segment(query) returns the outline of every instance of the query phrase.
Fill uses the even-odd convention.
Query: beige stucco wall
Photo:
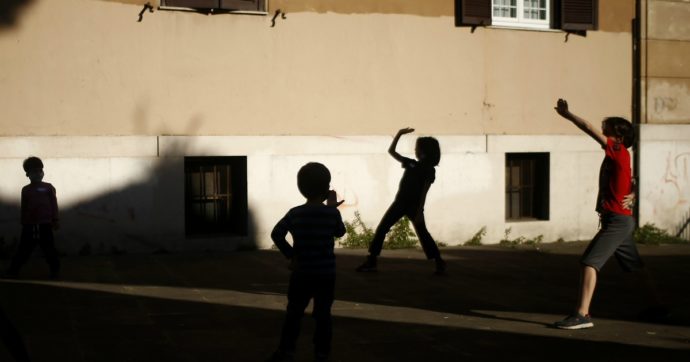
[[[644,13],[646,21],[643,27],[643,54],[644,60],[643,75],[645,79],[643,97],[644,103],[643,122],[653,124],[690,124],[690,2],[679,0],[649,0],[644,3]]]
[[[602,17],[602,31],[589,32],[586,37],[570,36],[566,43],[565,33],[491,29],[456,28],[447,2],[436,1],[439,16],[386,12],[358,13],[306,11],[291,13],[271,27],[271,16],[231,15],[205,15],[187,12],[161,11],[145,14],[143,22],[137,22],[140,5],[121,1],[79,0],[36,0],[23,10],[16,26],[0,31],[0,135],[263,135],[388,134],[408,124],[427,134],[573,134],[578,131],[555,117],[552,108],[556,98],[565,96],[581,115],[595,120],[607,115],[630,116],[631,68],[630,35],[623,24],[629,23],[631,1],[602,2],[625,13],[615,22],[607,11]]]

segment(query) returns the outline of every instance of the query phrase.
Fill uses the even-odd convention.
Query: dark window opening
[[[247,162],[245,156],[235,156],[231,157],[185,157],[185,228],[187,236],[225,236],[229,235],[246,236],[247,232],[248,211],[247,200]]]
[[[506,220],[549,220],[549,153],[506,153],[506,199],[505,210]]]

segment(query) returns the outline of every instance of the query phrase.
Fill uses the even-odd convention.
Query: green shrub
[[[418,242],[416,235],[410,227],[410,220],[404,215],[391,229],[388,234],[383,246],[386,249],[394,249],[411,248],[416,246]]]
[[[537,246],[541,244],[543,240],[543,235],[539,235],[533,238],[527,238],[523,236],[520,236],[514,239],[510,239],[510,233],[512,232],[512,228],[507,228],[509,229],[505,229],[504,238],[500,240],[499,245],[513,247],[520,245],[524,245]]]
[[[344,223],[346,231],[344,238],[339,238],[338,243],[341,247],[348,248],[367,248],[374,234],[373,230],[365,225],[362,220],[359,212],[355,210],[355,219],[351,222],[345,221]]]
[[[463,243],[464,246],[478,246],[482,245],[482,240],[483,238],[486,234],[486,226],[483,226],[478,232],[473,235],[473,237]]]
[[[633,236],[636,243],[650,245],[669,244],[688,243],[687,240],[671,235],[665,230],[657,227],[652,223],[646,223],[645,225],[635,230]]]
[[[356,210],[355,219],[351,222],[345,221],[346,236],[338,239],[339,246],[346,248],[368,248],[369,244],[374,237],[374,231],[370,228],[362,221],[360,213]],[[418,240],[414,232],[410,226],[410,221],[407,217],[403,217],[393,226],[387,235],[383,245],[383,249],[392,249],[411,248],[417,246]]]

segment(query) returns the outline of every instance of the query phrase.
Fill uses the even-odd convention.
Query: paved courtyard
[[[578,257],[584,249],[584,243],[555,243],[535,248],[459,247],[441,249],[448,262],[449,276],[432,276],[433,263],[424,260],[421,250],[384,251],[377,274],[360,274],[353,271],[366,253],[362,250],[338,250],[338,271],[334,323],[333,361],[494,361],[507,360],[574,361],[649,360],[671,361],[690,360],[690,246],[642,246],[641,251],[657,282],[659,291],[673,313],[667,325],[637,322],[635,314],[645,306],[642,296],[612,259],[602,272],[592,311],[595,329],[562,332],[549,326],[572,310],[576,293]],[[276,250],[250,252],[72,257],[63,258],[63,274],[60,281],[47,280],[47,267],[41,258],[31,259],[19,280],[0,280],[0,304],[23,336],[33,361],[262,361],[276,348],[285,307],[288,275],[287,262]],[[299,361],[311,361],[312,319],[305,318],[297,356]],[[0,361],[12,361],[4,347],[0,345]]]

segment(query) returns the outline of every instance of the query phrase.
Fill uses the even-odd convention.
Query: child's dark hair
[[[438,140],[433,137],[419,137],[416,142],[418,148],[424,156],[424,161],[431,164],[431,165],[436,166],[439,164],[441,155],[440,146]]]
[[[310,162],[303,166],[299,171],[297,175],[297,182],[300,193],[307,199],[319,199],[322,201],[327,198],[331,179],[331,175],[328,169],[323,164],[315,162]]]
[[[612,133],[613,136],[622,138],[624,146],[628,148],[632,146],[635,140],[635,134],[634,129],[631,123],[627,120],[623,118],[619,117],[608,117],[604,119],[604,122],[608,127]]]
[[[30,172],[28,171],[39,169],[43,169],[43,164],[40,158],[32,156],[24,160],[23,164],[23,168],[25,172]]]

